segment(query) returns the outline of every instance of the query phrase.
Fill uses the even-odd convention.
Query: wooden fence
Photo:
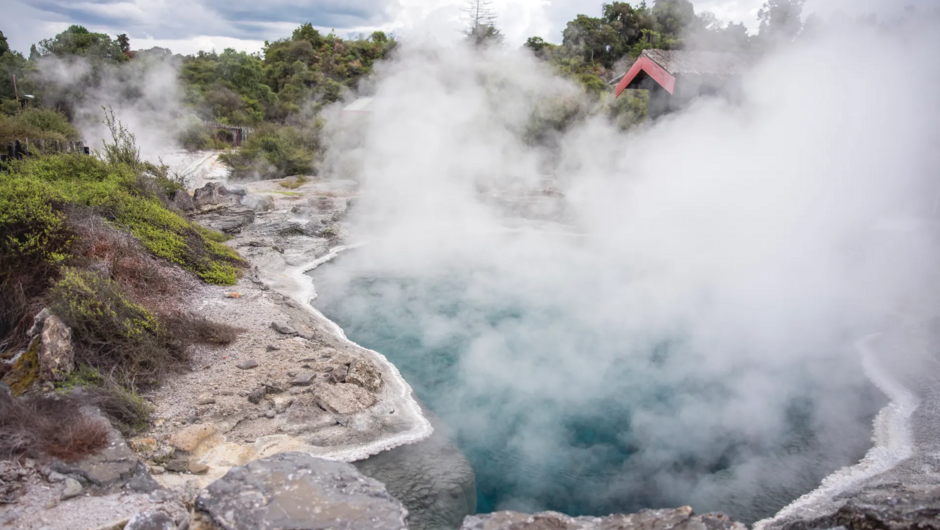
[[[24,139],[23,141],[17,140],[13,143],[7,145],[5,149],[0,150],[0,163],[9,160],[20,159],[35,154],[45,154],[76,153],[90,155],[90,148],[81,142],[67,142],[36,140]]]
[[[230,142],[235,147],[237,147],[247,140],[249,135],[252,131],[250,128],[246,127],[226,125],[208,121],[203,121],[205,126],[214,130],[213,136],[220,141]],[[230,135],[230,138],[222,138],[219,131],[224,131]]]

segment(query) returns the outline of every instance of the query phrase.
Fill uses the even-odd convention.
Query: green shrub
[[[49,291],[49,307],[71,330],[78,346],[76,350],[76,362],[90,366],[107,374],[126,388],[150,387],[157,384],[162,376],[174,365],[185,361],[183,349],[173,343],[156,316],[142,306],[130,300],[116,283],[95,273],[64,267],[59,281]]]
[[[210,236],[211,232],[198,226],[166,208],[151,186],[167,191],[177,185],[165,179],[142,176],[127,164],[107,161],[77,154],[34,158],[14,163],[10,181],[25,181],[24,187],[34,194],[44,192],[42,196],[34,196],[28,199],[37,204],[61,202],[74,204],[90,208],[96,213],[132,234],[153,254],[183,267],[208,282],[229,285],[236,283],[243,262],[233,250],[220,243],[222,236]],[[34,244],[28,241],[20,245]]]
[[[69,375],[67,379],[57,386],[61,393],[71,395],[71,391],[80,387],[96,406],[110,419],[112,423],[122,434],[131,435],[138,433],[147,428],[152,407],[136,393],[120,386],[101,374],[98,370],[88,365],[80,364]]]
[[[10,115],[0,112],[0,145],[4,146],[17,140],[23,141],[28,138],[30,142],[37,140],[42,140],[48,143],[58,141],[62,142],[75,141],[80,138],[79,132],[68,121],[64,114],[50,109],[29,109]]]
[[[255,129],[241,148],[220,155],[220,160],[231,168],[233,178],[250,178],[273,179],[288,176],[310,174],[314,169],[315,160],[319,157],[322,151],[320,135],[323,124],[318,119],[311,127],[265,124]]]

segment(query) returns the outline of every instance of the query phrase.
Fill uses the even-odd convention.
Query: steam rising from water
[[[877,402],[861,370],[852,341],[889,323],[892,312],[932,311],[937,257],[928,230],[878,231],[884,220],[931,217],[937,193],[939,100],[923,88],[940,81],[940,31],[920,21],[894,31],[848,27],[767,56],[745,81],[746,102],[740,107],[709,99],[632,135],[619,132],[602,118],[587,119],[544,147],[525,140],[533,118],[577,90],[523,53],[433,50],[414,43],[380,73],[373,115],[355,165],[364,188],[355,233],[371,244],[320,274],[326,312],[337,317],[353,338],[401,351],[385,353],[403,369],[421,396],[454,430],[471,457],[497,442],[519,468],[534,469],[532,481],[514,476],[489,508],[555,508],[599,513],[689,503],[699,510],[717,508],[749,520],[770,514],[839,466],[850,464],[864,452]],[[533,202],[550,204],[573,236],[507,231],[507,204],[529,213]],[[606,459],[605,450],[625,455],[602,481],[581,472]],[[585,478],[566,489],[551,486],[552,473]],[[544,189],[562,190],[564,202],[545,198]]]

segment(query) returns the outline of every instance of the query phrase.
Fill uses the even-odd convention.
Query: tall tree
[[[0,57],[4,54],[9,51],[9,46],[7,40],[2,31],[0,31]]]
[[[697,21],[693,6],[690,0],[656,0],[653,8],[652,13],[659,25],[659,31],[664,34],[670,34],[676,39],[681,39],[687,31]]]
[[[492,2],[488,0],[467,0],[463,10],[466,17],[467,23],[465,34],[468,41],[475,46],[482,46],[501,43],[503,39],[502,33],[495,27],[496,15],[492,8]]]
[[[802,27],[801,15],[805,0],[767,0],[758,12],[758,18],[760,22],[759,33],[762,40],[769,44],[793,41],[799,33]]]

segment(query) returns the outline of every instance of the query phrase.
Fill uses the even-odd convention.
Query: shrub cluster
[[[315,120],[312,126],[265,124],[255,129],[240,149],[220,155],[220,160],[232,169],[233,178],[273,179],[297,175],[310,175],[314,170],[314,160],[321,154],[322,148],[320,135],[322,127],[321,120]]]
[[[187,348],[196,343],[222,345],[232,342],[239,330],[179,310],[183,298],[200,280],[218,284],[235,284],[244,262],[224,242],[225,236],[194,224],[167,208],[169,195],[182,188],[166,175],[166,168],[140,161],[132,134],[111,119],[113,142],[99,157],[68,154],[32,157],[7,164],[0,188],[0,358],[22,351],[15,364],[0,364],[5,372],[0,374],[13,392],[12,408],[0,412],[0,457],[25,453],[38,437],[52,444],[39,443],[37,451],[64,459],[96,450],[100,433],[78,413],[71,423],[61,421],[61,435],[49,435],[47,419],[57,420],[41,398],[28,396],[38,378],[37,342],[28,343],[26,331],[43,305],[71,328],[77,369],[61,387],[83,386],[86,398],[103,410],[122,431],[133,432],[145,426],[150,409],[135,392],[157,385],[166,373],[185,364]],[[70,410],[69,399],[62,398],[62,410]],[[30,414],[43,416],[28,421]]]
[[[63,142],[79,140],[80,136],[77,130],[68,120],[64,114],[51,109],[29,109],[10,115],[0,113],[0,146],[4,146],[17,140],[22,141],[27,138],[31,141],[36,140],[43,140],[47,142],[59,141]]]

